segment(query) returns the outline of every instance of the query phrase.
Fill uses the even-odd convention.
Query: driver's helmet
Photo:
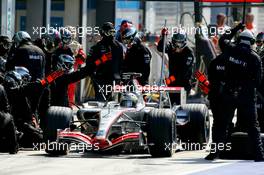
[[[138,97],[133,93],[126,93],[122,94],[122,95],[120,99],[120,106],[123,107],[136,107],[138,102]]]

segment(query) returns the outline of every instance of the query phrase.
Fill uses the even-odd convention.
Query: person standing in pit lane
[[[50,28],[46,33],[42,35],[40,39],[39,38],[36,44],[35,42],[36,45],[42,49],[45,54],[45,63],[46,61],[45,68],[45,72],[46,76],[48,76],[53,72],[52,69],[52,60],[54,52],[62,45],[61,42],[61,37],[60,33],[56,29]],[[45,86],[47,87],[43,88],[38,105],[37,112],[38,118],[39,118],[41,122],[45,116],[48,109],[50,105],[50,86]],[[41,126],[39,127],[43,128],[42,123],[43,125],[42,121],[40,124]]]
[[[66,26],[66,28],[70,30],[72,35],[72,41],[69,45],[73,53],[75,61],[74,64],[74,69],[75,71],[84,64],[87,56],[86,57],[85,51],[84,51],[82,46],[77,40],[76,31],[74,27],[70,26]],[[68,90],[69,103],[72,105],[75,104],[75,92],[77,84],[78,83],[73,83],[69,85]]]
[[[214,120],[212,132],[213,138],[213,143],[217,144],[226,144],[227,130],[229,125],[233,119],[235,110],[237,109],[237,114],[238,120],[243,121],[243,125],[248,133],[251,142],[255,157],[255,161],[264,161],[264,156],[262,142],[260,136],[260,131],[258,125],[256,109],[256,90],[259,86],[262,78],[262,70],[261,61],[259,57],[252,49],[255,39],[253,35],[250,31],[246,30],[240,33],[236,44],[232,43],[231,40],[239,30],[244,29],[244,24],[239,24],[238,26],[231,30],[231,34],[224,34],[219,40],[219,45],[223,53],[222,57],[217,57],[211,64],[209,68],[209,75],[208,75],[211,86],[210,94],[211,98],[210,102],[215,107],[212,109]],[[216,147],[205,159],[208,160],[213,160],[219,157],[220,150]],[[216,101],[212,99],[213,97],[217,97],[217,105],[212,103]]]
[[[165,43],[165,53],[167,53],[169,58],[169,78],[166,79],[166,84],[169,86],[175,86],[184,87],[187,92],[187,96],[190,92],[191,88],[191,80],[193,72],[193,67],[195,59],[193,51],[187,44],[187,35],[185,31],[181,29],[173,33],[171,41],[167,43]],[[167,28],[163,28],[161,34],[162,36],[160,41],[159,42],[157,47],[158,51],[162,52],[163,50],[164,36],[169,34],[168,33],[168,29]],[[179,94],[170,94],[171,102],[172,104],[177,103],[175,104],[179,104]]]
[[[122,39],[122,43],[127,47],[127,51],[125,56],[123,72],[132,72],[141,73],[143,77],[139,77],[138,80],[141,85],[145,85],[148,84],[149,75],[150,73],[150,69],[151,53],[146,46],[143,45],[140,38],[136,36],[137,34],[137,30],[133,27],[132,27],[125,29],[121,34]]]
[[[260,124],[261,131],[264,132],[264,79],[262,78],[261,84],[259,88],[258,89],[258,100],[257,98],[258,106],[257,110],[258,114],[258,120]],[[264,68],[264,32],[260,32],[256,37],[256,46],[257,44],[256,50],[262,62],[262,68]]]
[[[123,49],[121,44],[116,40],[114,38],[116,32],[114,26],[111,22],[105,22],[100,29],[100,34],[102,38],[98,43],[91,47],[90,51],[87,55],[86,63],[93,62],[97,59],[102,57],[106,58],[110,57],[112,59],[98,68],[96,72],[93,73],[91,78],[92,78],[94,84],[96,100],[100,101],[104,101],[109,99],[111,96],[111,94],[104,91],[102,92],[100,89],[107,86],[108,85],[113,85],[113,82],[119,83],[121,79],[121,75],[124,55],[123,54]]]
[[[12,50],[11,57],[9,57],[7,61],[6,66],[7,71],[14,70],[15,65],[16,66],[22,66],[27,68],[32,76],[32,81],[34,81],[38,79],[41,79],[45,77],[45,55],[42,50],[38,47],[32,44],[30,35],[26,32],[24,31],[20,31],[16,33],[15,34],[13,38],[13,47],[14,49]]]

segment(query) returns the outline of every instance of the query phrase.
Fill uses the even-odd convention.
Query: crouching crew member
[[[8,152],[11,154],[16,154],[18,150],[18,146],[16,134],[16,129],[14,123],[13,118],[10,114],[10,110],[8,102],[6,93],[2,85],[0,85],[0,152]]]

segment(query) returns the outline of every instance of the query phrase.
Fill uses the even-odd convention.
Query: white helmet
[[[250,46],[254,44],[255,42],[255,38],[253,34],[250,30],[244,30],[244,31],[240,33],[238,38],[237,40],[239,44],[245,44]]]
[[[127,107],[129,108],[136,107],[138,102],[138,97],[133,93],[126,93],[122,94],[122,95],[120,99],[120,106],[123,107]]]

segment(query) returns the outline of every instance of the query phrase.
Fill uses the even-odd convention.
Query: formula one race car
[[[46,148],[46,152],[50,154],[61,155],[66,154],[70,150],[74,150],[78,149],[85,151],[120,153],[128,151],[131,152],[148,152],[155,157],[170,157],[174,153],[179,140],[191,143],[198,149],[203,149],[208,140],[209,134],[209,115],[208,108],[203,104],[184,104],[186,97],[184,89],[179,87],[154,87],[143,87],[139,85],[136,79],[139,74],[135,73],[126,73],[123,78],[125,83],[123,86],[115,86],[113,90],[113,101],[99,102],[88,102],[83,104],[83,107],[74,113],[70,108],[53,106],[49,108],[46,118],[46,126],[44,130],[44,138],[47,144]],[[167,92],[181,93],[181,104],[176,106],[170,107]],[[151,100],[146,101],[144,92],[152,90],[163,94],[159,101]]]

